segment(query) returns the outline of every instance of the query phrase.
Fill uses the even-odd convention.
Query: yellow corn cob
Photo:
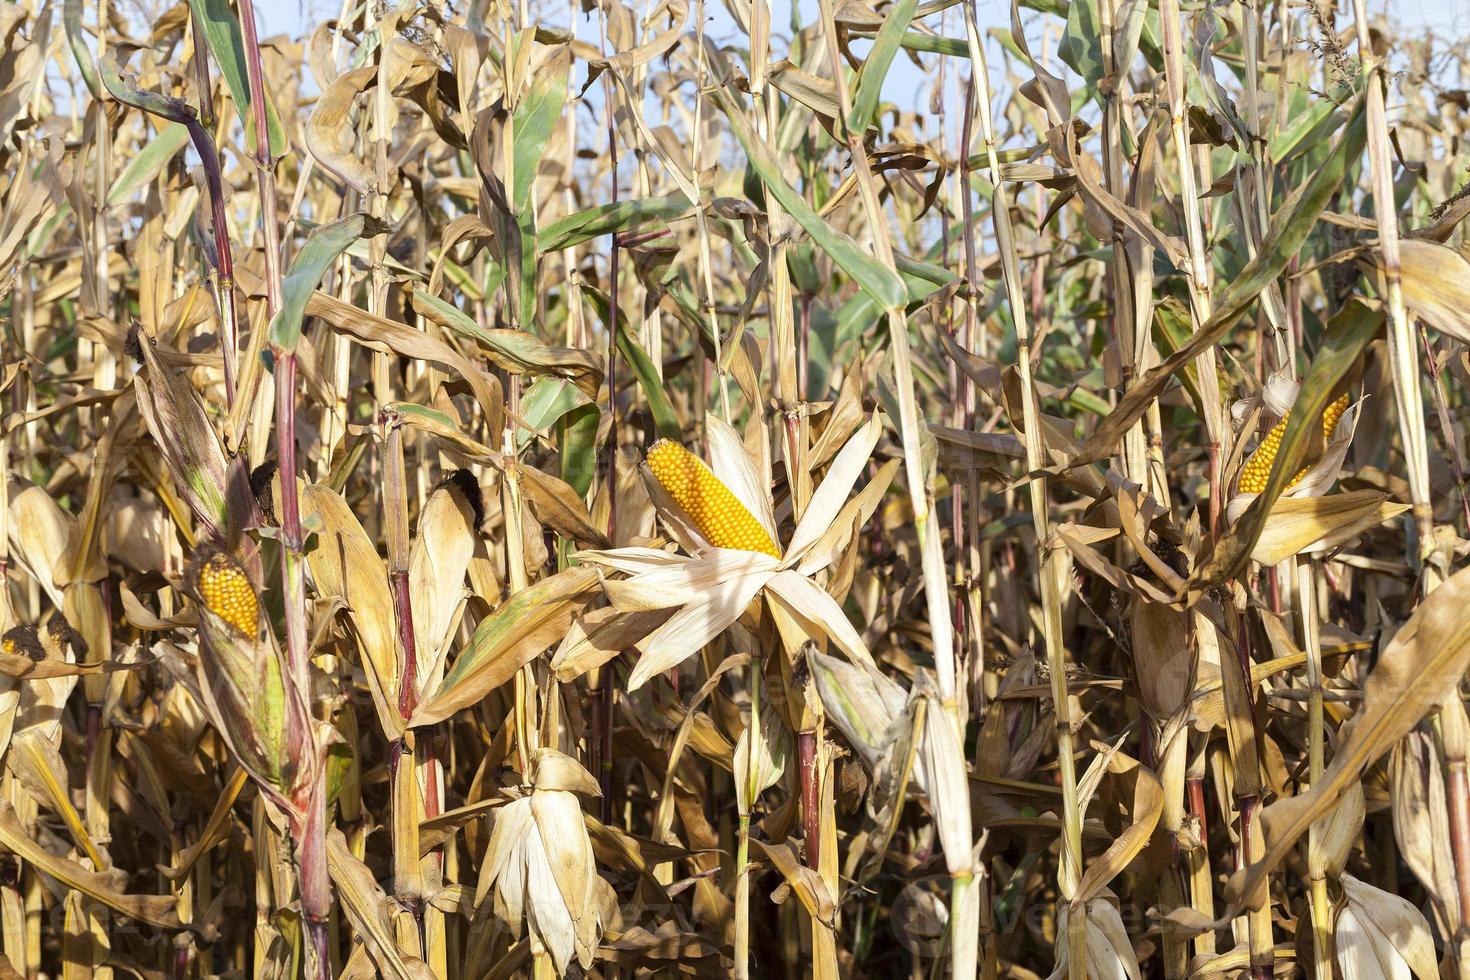
[[[255,590],[243,568],[237,560],[223,552],[214,552],[205,558],[196,571],[197,593],[203,605],[247,639],[255,639],[258,633],[259,602]]]
[[[1237,484],[1241,493],[1260,493],[1264,490],[1284,435],[1287,419],[1283,418],[1268,433],[1243,467]],[[1327,407],[1322,418],[1324,440],[1330,438],[1338,422],[1348,407],[1348,394],[1343,394]],[[1309,469],[1304,467],[1287,485],[1283,490],[1291,490],[1301,481]]]
[[[681,446],[668,440],[660,440],[648,451],[646,459],[650,470],[659,483],[687,514],[704,537],[715,547],[761,552],[779,558],[781,553],[763,526],[703,462]]]

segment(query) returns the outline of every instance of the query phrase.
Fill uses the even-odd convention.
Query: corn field
[[[354,0],[267,37],[289,0],[4,0],[0,23],[0,978],[419,980],[597,977],[1433,980],[1470,977],[1470,501],[1466,458],[1470,403],[1470,46],[1358,0],[814,0],[660,0]]]

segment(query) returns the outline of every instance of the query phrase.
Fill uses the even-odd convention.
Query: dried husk
[[[1338,917],[1334,933],[1337,965],[1345,980],[1421,980],[1437,980],[1440,975],[1435,949],[1428,925],[1421,913],[1407,900],[1361,881],[1345,872],[1340,878],[1345,900]]]

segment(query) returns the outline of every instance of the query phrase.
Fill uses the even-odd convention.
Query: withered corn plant
[[[1063,0],[539,2],[347,0],[334,10],[242,0],[6,0],[0,22],[0,977],[145,978],[862,977],[1395,980],[1470,977],[1470,578],[1466,435],[1470,377],[1470,63],[1463,40],[1404,25],[1374,4]]]

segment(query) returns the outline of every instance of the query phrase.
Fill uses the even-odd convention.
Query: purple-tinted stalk
[[[620,310],[619,293],[620,252],[618,235],[614,231],[609,237],[610,244],[608,346],[605,375],[607,387],[610,422],[610,448],[607,471],[608,501],[608,536],[611,541],[615,530],[618,498],[618,420],[617,347],[616,342]],[[613,750],[611,736],[614,695],[613,674],[614,662],[610,661],[602,667],[594,682],[596,686],[594,741],[593,750],[601,794],[601,818],[605,823],[611,820],[614,806],[612,773],[613,769]],[[618,169],[619,165],[618,141],[613,112],[609,110],[606,122],[611,174],[611,202],[615,205],[619,199]],[[606,97],[610,107],[614,89],[609,81],[606,90]]]
[[[191,15],[194,47],[194,68],[199,94],[198,119],[184,121],[203,166],[210,201],[211,225],[214,239],[213,256],[218,294],[220,329],[219,338],[223,362],[227,407],[233,407],[237,376],[238,334],[234,297],[233,260],[223,195],[218,153],[212,135],[215,125],[212,84],[208,64],[208,48],[198,18]]]
[[[297,378],[297,360],[294,351],[277,351],[275,364],[277,434],[282,507],[280,535],[282,579],[285,613],[287,659],[292,683],[298,686],[310,706],[310,662],[306,646],[305,599],[301,522],[296,477],[296,409],[294,395]],[[331,891],[326,859],[325,828],[326,797],[324,767],[320,758],[315,759],[316,777],[302,799],[298,799],[299,817],[295,822],[301,905],[309,943],[307,962],[308,975],[315,980],[331,980],[331,968],[327,927],[330,915]],[[298,737],[313,738],[313,732],[295,733]]]
[[[262,229],[264,233],[268,296],[272,314],[279,308],[281,297],[281,252],[279,230],[276,223],[277,203],[274,169],[270,140],[269,120],[257,31],[252,0],[239,0],[246,59],[247,76],[255,129],[255,159],[261,207]]]
[[[820,821],[818,785],[816,767],[816,732],[811,730],[798,733],[798,752],[800,773],[802,813],[806,846],[807,866],[818,870],[820,859]]]
[[[277,443],[282,503],[281,560],[287,656],[291,677],[307,704],[311,704],[311,666],[306,641],[305,595],[300,511],[296,478],[296,412],[297,356],[293,350],[275,350]],[[307,972],[315,980],[332,980],[328,930],[331,901],[331,890],[326,858],[325,823],[326,801],[325,770],[321,759],[315,759],[316,776],[306,798],[297,846],[302,911],[308,938]],[[255,158],[265,256],[268,313],[274,318],[282,302],[281,254],[276,193],[267,105],[253,0],[239,0],[246,69],[255,134]]]

